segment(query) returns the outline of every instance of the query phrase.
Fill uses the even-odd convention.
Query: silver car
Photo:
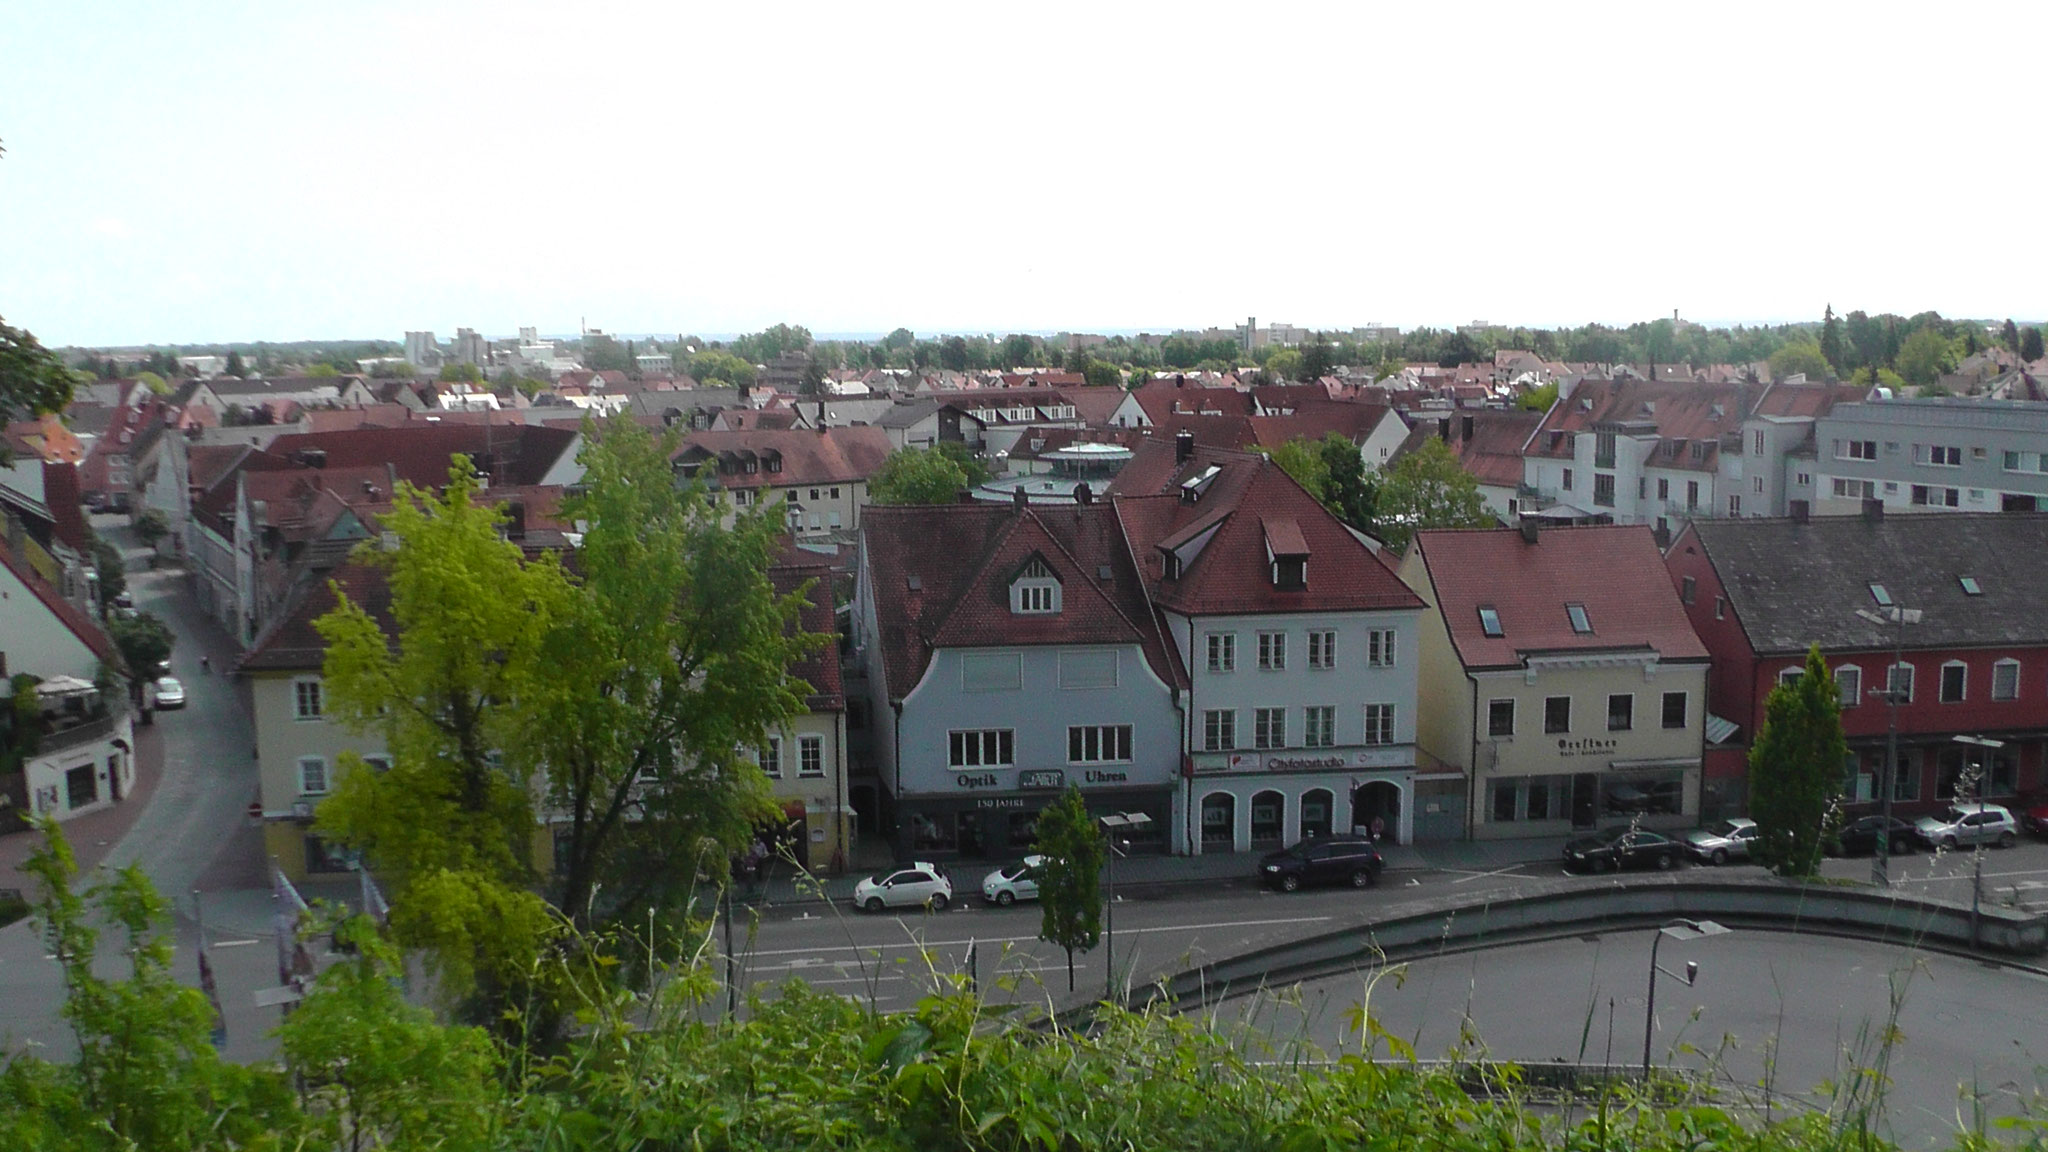
[[[1966,845],[1995,844],[1999,847],[2011,847],[2017,840],[2017,823],[2009,810],[2000,805],[1984,803],[1955,804],[1939,815],[1922,817],[1915,822],[1915,831],[1922,841],[1931,846],[1953,848]]]
[[[1695,859],[1715,865],[1725,864],[1731,859],[1747,859],[1760,832],[1755,821],[1747,818],[1732,818],[1685,834],[1686,849]]]

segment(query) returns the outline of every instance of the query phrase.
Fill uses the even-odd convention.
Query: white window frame
[[[1489,739],[1500,740],[1511,740],[1515,734],[1519,716],[1519,710],[1516,698],[1490,698],[1487,703],[1487,731]],[[1494,732],[1493,719],[1494,709],[1504,703],[1507,707],[1507,732]]]
[[[1011,607],[1013,614],[1024,615],[1058,614],[1062,609],[1061,586],[1057,581],[1047,578],[1029,578],[1016,580],[1011,587]]]
[[[1214,673],[1229,673],[1235,671],[1235,632],[1212,632],[1207,634],[1207,671]]]
[[[1254,750],[1278,750],[1288,747],[1286,735],[1288,709],[1284,707],[1254,707]]]
[[[1994,662],[1992,666],[1991,689],[1991,700],[1996,701],[2012,701],[2020,698],[2021,662],[2011,658],[2004,658]],[[2010,681],[2007,689],[2002,694],[2000,688],[2000,673],[2009,670]]]
[[[1834,670],[1834,677],[1837,687],[1840,707],[1845,708],[1858,707],[1861,703],[1862,690],[1861,685],[1862,668],[1858,665],[1846,664],[1837,666]]]
[[[1968,701],[1968,687],[1969,675],[1968,666],[1964,661],[1952,660],[1943,663],[1940,667],[1940,677],[1937,700],[1941,703],[1964,703]],[[1958,669],[1961,673],[1961,685],[1957,695],[1953,700],[1948,697],[1946,689],[1950,669]]]
[[[1913,704],[1917,678],[1914,664],[1903,661],[1890,666],[1887,675],[1887,698],[1898,697],[1897,702],[1901,704]]]
[[[1258,668],[1263,671],[1284,671],[1286,667],[1287,634],[1283,631],[1258,631]]]
[[[1396,666],[1397,656],[1397,629],[1373,629],[1368,632],[1368,666],[1376,668],[1392,668]]]
[[[1313,629],[1308,632],[1308,665],[1311,669],[1322,670],[1334,669],[1336,663],[1337,631],[1333,629]]]
[[[294,719],[302,721],[319,720],[324,719],[324,684],[320,678],[302,677],[293,680]]]
[[[818,734],[799,735],[799,770],[798,774],[800,778],[821,778],[826,775],[823,760],[823,738]]]
[[[1805,667],[1801,664],[1781,668],[1777,674],[1775,686],[1780,687],[1795,684],[1804,673]]]
[[[782,739],[777,736],[770,736],[758,751],[758,762],[764,774],[771,779],[778,779],[782,778],[781,755]]]
[[[1203,747],[1206,752],[1235,751],[1235,709],[1209,709],[1204,711]]]
[[[1303,746],[1307,748],[1327,748],[1335,746],[1335,705],[1311,705],[1304,707],[1304,731]]]
[[[1068,727],[1067,763],[1077,765],[1127,763],[1132,762],[1132,725],[1092,724],[1088,725],[1073,725]]]
[[[298,789],[300,795],[309,796],[325,795],[329,793],[333,782],[330,775],[326,758],[317,756],[304,756],[297,759]]]
[[[948,764],[951,769],[961,771],[1013,767],[1015,762],[1015,729],[1005,728],[949,730]]]
[[[1363,743],[1368,746],[1397,744],[1397,713],[1395,703],[1371,703],[1364,706],[1365,729]]]

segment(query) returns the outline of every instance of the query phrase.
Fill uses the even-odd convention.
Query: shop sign
[[[963,774],[956,777],[956,786],[964,789],[993,788],[999,785],[998,777],[993,773],[979,773],[977,774]]]
[[[1559,755],[1565,757],[1612,755],[1616,750],[1619,743],[1616,739],[1589,738],[1578,739],[1559,739],[1557,743]]]
[[[1065,786],[1064,770],[1041,769],[1019,771],[1018,784],[1019,789],[1043,789],[1058,790]]]
[[[1020,797],[978,797],[976,801],[976,807],[982,809],[1023,809],[1027,807],[1027,799]]]
[[[1090,769],[1084,773],[1084,782],[1089,784],[1110,783],[1123,783],[1128,781],[1128,773],[1124,771],[1113,771]]]
[[[1308,771],[1335,771],[1408,767],[1412,765],[1412,751],[1409,745],[1394,745],[1386,747],[1317,753],[1288,753],[1269,755],[1250,753],[1232,754],[1227,765],[1232,770]]]

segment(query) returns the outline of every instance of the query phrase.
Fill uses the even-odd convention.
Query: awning
[[[60,675],[41,681],[36,688],[40,696],[57,696],[81,694],[96,691],[96,686],[91,682],[67,675]]]
[[[1705,720],[1705,735],[1707,743],[1717,745],[1725,743],[1739,732],[1740,726],[1734,722],[1708,713]]]

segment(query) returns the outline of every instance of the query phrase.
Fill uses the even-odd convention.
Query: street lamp
[[[1139,830],[1153,822],[1148,814],[1141,812],[1128,812],[1103,815],[1097,819],[1106,834],[1108,850],[1105,855],[1108,878],[1105,930],[1105,954],[1107,973],[1107,995],[1112,1001],[1120,1002],[1115,974],[1113,954],[1113,933],[1115,894],[1114,881],[1114,862],[1129,846],[1129,840],[1118,840],[1119,832]]]
[[[1668,936],[1676,940],[1687,941],[1729,933],[1731,929],[1711,920],[1696,921],[1678,918],[1661,927],[1653,939],[1650,964],[1643,1057],[1643,1074],[1646,1087],[1651,1068],[1656,981],[1660,969],[1657,964],[1657,952],[1663,938]],[[1694,986],[1699,965],[1689,960],[1683,973],[1668,972],[1664,974],[1683,981],[1688,987]]]
[[[1978,813],[1982,812],[1982,782],[1988,779],[1993,751],[2004,747],[2006,741],[1969,735],[1957,735],[1951,738],[1957,744],[1981,748],[1982,760],[1978,774],[1970,789],[1970,798],[1978,802]],[[1981,881],[1984,843],[1981,835],[1975,843],[1973,857],[1973,881],[1971,923],[1971,936],[1973,948],[1980,945],[1980,921]]]
[[[1923,612],[1892,603],[1888,592],[1883,592],[1881,585],[1872,584],[1871,593],[1889,613],[1881,613],[1867,609],[1856,609],[1856,615],[1881,627],[1894,626],[1894,659],[1886,670],[1884,690],[1870,690],[1870,696],[1882,695],[1887,701],[1887,749],[1884,774],[1880,784],[1882,825],[1873,856],[1872,882],[1880,887],[1889,887],[1888,865],[1892,832],[1892,808],[1898,769],[1897,726],[1899,698],[1898,670],[1903,658],[1903,639],[1905,626],[1920,623]]]

